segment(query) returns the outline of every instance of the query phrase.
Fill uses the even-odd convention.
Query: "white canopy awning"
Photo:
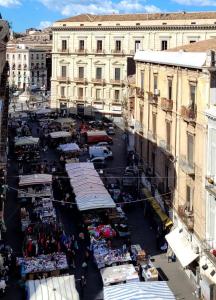
[[[176,228],[164,237],[166,238],[166,239],[169,245],[173,251],[183,267],[185,267],[187,266],[196,259],[199,255],[194,252],[189,241],[186,238],[182,229]]]
[[[64,152],[76,152],[80,151],[80,150],[79,146],[75,143],[66,143],[68,144],[63,144],[59,145],[58,149]]]
[[[79,300],[79,296],[75,286],[75,280],[74,275],[69,275],[67,276],[55,277],[51,277],[46,279],[36,280],[29,280],[26,284],[28,296],[27,300],[40,300],[44,299],[49,300]]]
[[[40,184],[52,184],[52,175],[48,174],[33,174],[29,175],[24,175],[20,176],[19,185],[20,186],[28,186]]]
[[[132,264],[124,264],[126,265],[121,265],[109,267],[100,270],[104,286],[107,286],[111,284],[118,283],[126,281],[139,281],[139,276],[135,268]]]
[[[50,137],[54,139],[56,138],[60,138],[71,137],[71,133],[66,131],[56,131],[58,132],[54,132],[50,133]]]
[[[76,202],[79,210],[82,211],[95,209],[106,208],[112,208],[116,207],[115,203],[101,181],[100,177],[94,167],[92,163],[70,163],[66,165],[67,173],[70,179],[70,183],[76,196]]]
[[[39,138],[30,136],[24,136],[26,137],[22,137],[15,139],[15,146],[33,145],[34,145],[38,144],[39,140]]]
[[[154,282],[134,282],[126,283],[115,285],[104,287],[104,300],[146,300],[155,300],[174,300],[176,299],[174,295],[170,289],[165,281],[156,281]]]

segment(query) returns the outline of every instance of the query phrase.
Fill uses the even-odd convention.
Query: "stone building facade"
[[[84,14],[55,22],[52,28],[53,32],[52,90],[51,105],[54,108],[70,109],[71,112],[89,115],[95,115],[99,114],[111,116],[118,121],[122,114],[122,105],[125,93],[125,82],[128,76],[133,73],[133,57],[136,51],[149,49],[158,50],[163,50],[202,40],[216,37],[215,12],[202,12],[200,13],[176,13],[142,14],[110,15],[94,15]]]
[[[142,51],[135,55],[136,67],[135,129],[135,149],[143,163],[143,184],[153,195],[163,210],[174,222],[174,230],[167,239],[172,249],[189,276],[196,285],[200,286],[205,299],[213,300],[215,296],[216,276],[215,270],[216,266],[216,257],[210,253],[215,247],[216,235],[215,226],[216,218],[214,214],[216,203],[213,193],[215,176],[213,158],[214,142],[214,130],[210,127],[208,135],[208,119],[205,114],[210,115],[209,108],[214,107],[216,103],[215,91],[216,85],[215,77],[216,71],[215,58],[216,40],[212,39],[195,43],[191,45],[179,47],[166,52]],[[206,178],[213,180],[206,192]],[[205,295],[214,293],[211,297]],[[210,190],[211,195],[207,196]]]

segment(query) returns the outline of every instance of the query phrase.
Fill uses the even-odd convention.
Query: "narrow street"
[[[156,248],[156,242],[155,233],[149,224],[148,220],[144,218],[142,203],[135,203],[131,210],[127,212],[128,220],[131,233],[132,244],[140,244],[155,260],[155,265],[162,270],[168,281],[168,284],[175,295],[177,299],[182,299],[191,300],[195,299],[192,294],[194,291],[178,262],[172,263],[167,263],[167,258],[165,254],[160,254]],[[5,209],[5,216],[7,229],[6,238],[7,243],[9,244],[17,255],[21,255],[22,247],[22,236],[20,228],[20,210],[16,195],[16,190],[18,181],[17,172],[17,163],[10,159],[8,173],[8,186],[10,187],[8,193],[8,200]],[[112,148],[114,159],[108,162],[108,165],[105,171],[105,176],[112,178],[120,178],[126,165],[126,152],[125,141],[123,138],[123,133],[120,129],[116,129],[116,134],[113,138],[114,142]],[[91,259],[88,268],[87,281],[87,285],[84,291],[84,300],[96,300],[103,299],[103,287],[101,278],[98,270]],[[67,234],[74,234],[78,240],[78,231],[77,224],[81,221],[76,209],[69,209],[62,206],[56,205],[58,215],[64,227]],[[17,278],[14,278],[11,282],[6,294],[2,299],[6,300],[13,299],[19,300],[24,299],[22,289],[19,287]],[[84,255],[83,251],[78,251],[75,261],[76,269],[70,269],[70,274],[75,274],[78,292],[80,289],[80,285],[81,267]],[[41,162],[45,159],[48,161],[58,161],[58,155],[56,151],[50,149],[46,152],[41,153]],[[36,136],[36,123],[34,123],[33,132],[33,136]]]

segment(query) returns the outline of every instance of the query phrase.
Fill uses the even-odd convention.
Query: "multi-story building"
[[[7,21],[0,19],[0,239],[1,237],[1,232],[4,227],[4,223],[3,214],[4,208],[5,188],[4,190],[6,172],[7,160],[7,125],[8,119],[9,97],[9,90],[7,81],[9,72],[8,64],[6,61],[6,44],[9,38],[9,25]]]
[[[137,49],[143,49],[165,50],[168,48],[175,47],[202,40],[216,37],[216,33],[215,12],[183,13],[162,13],[154,14],[96,15],[84,14],[61,20],[54,23],[53,28],[53,59],[51,105],[54,108],[70,109],[72,113],[83,113],[87,115],[103,114],[118,118],[122,113],[122,104],[124,96],[125,82],[127,76],[132,74],[133,68],[133,56]]]
[[[36,86],[37,88],[46,87],[47,83],[47,79],[46,56],[46,51],[39,49],[33,49],[29,48],[24,45],[17,45],[13,48],[10,47],[7,51],[7,59],[9,63],[10,67],[10,72],[9,83],[11,87],[17,88],[21,90],[25,90],[28,87]]]
[[[45,85],[48,91],[49,89],[50,91],[51,70],[52,64],[51,60],[52,42],[52,33],[51,28],[47,28],[43,30],[38,30],[31,28],[25,31],[27,32],[21,36],[21,37],[16,38],[15,35],[16,36],[12,31],[11,33],[10,40],[7,45],[7,53],[9,54],[17,51],[14,49],[21,48],[31,49],[35,51],[35,54],[37,54],[37,49],[40,53],[41,50],[45,51],[45,54],[43,52],[43,56],[45,55],[45,60],[46,60],[45,64],[46,70],[46,80]],[[25,83],[24,78],[22,78],[22,84]],[[34,82],[37,82],[37,78],[35,78]],[[32,74],[37,75],[37,72]],[[36,77],[38,76],[34,76],[32,77]],[[45,62],[40,62],[43,63]],[[24,69],[23,72],[25,71]]]
[[[135,130],[135,148],[143,162],[144,168],[143,183],[148,191],[146,196],[151,192],[163,211],[173,219],[175,229],[167,236],[167,241],[191,279],[202,288],[202,293],[206,299],[215,299],[216,295],[216,256],[211,254],[210,249],[215,249],[216,233],[215,197],[214,190],[215,170],[214,166],[215,126],[212,116],[215,112],[214,106],[216,102],[216,96],[215,92],[216,86],[216,66],[215,62],[216,54],[216,40],[212,39],[165,51],[138,51],[135,56],[136,66]],[[211,183],[207,185],[207,177]],[[209,124],[206,114],[209,118]],[[207,134],[208,123],[209,129]]]

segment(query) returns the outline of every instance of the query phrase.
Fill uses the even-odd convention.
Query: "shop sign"
[[[94,108],[97,109],[102,110],[103,108],[103,104],[94,104]]]
[[[112,108],[113,111],[121,111],[122,109],[123,108],[119,105],[117,106],[113,105]]]

